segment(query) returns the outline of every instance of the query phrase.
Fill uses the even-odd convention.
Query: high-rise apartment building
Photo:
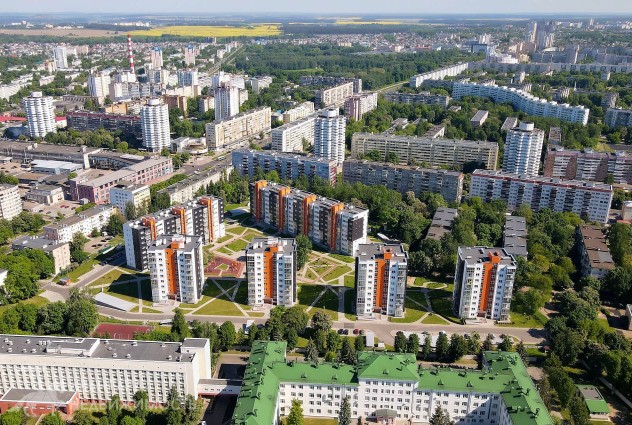
[[[544,139],[544,133],[542,130],[535,128],[533,123],[521,122],[518,127],[513,128],[507,131],[506,141],[504,147],[503,172],[515,174],[536,175],[538,174]]]
[[[163,55],[162,48],[160,47],[154,47],[151,51],[151,63],[153,68],[155,69],[159,69],[163,67]]]
[[[625,152],[621,151],[613,153],[603,152],[596,152],[591,149],[577,150],[567,150],[562,147],[557,146],[547,151],[543,168],[543,175],[547,177],[552,177],[570,180],[586,180],[598,182],[606,182],[610,177],[613,183],[618,184],[632,184],[632,156]]]
[[[609,108],[606,112],[604,123],[610,128],[623,127],[632,127],[632,109],[614,108]]]
[[[99,99],[99,103],[103,103],[104,99],[109,95],[110,91],[111,78],[109,74],[105,73],[97,73],[95,74],[90,74],[88,77],[87,83],[89,95],[98,99]]]
[[[352,136],[351,153],[351,158],[359,158],[372,151],[378,151],[386,161],[386,154],[392,153],[396,155],[400,164],[420,164],[424,166],[447,166],[459,170],[465,163],[472,162],[484,163],[486,169],[495,170],[498,157],[498,144],[493,142],[480,141],[458,140],[403,136],[384,134],[356,133]]]
[[[360,244],[355,255],[355,263],[356,314],[360,318],[372,318],[379,314],[395,317],[403,317],[405,312],[405,296],[407,273],[408,254],[402,244],[387,244],[372,243],[368,244]]]
[[[248,306],[261,306],[265,304],[279,305],[287,307],[291,307],[296,303],[297,297],[296,270],[296,260],[297,248],[295,239],[269,237],[265,238],[255,238],[250,242],[245,251],[246,261],[246,270],[248,285]]]
[[[318,157],[311,157],[279,152],[273,151],[260,151],[244,149],[232,150],[232,162],[234,170],[242,175],[246,175],[253,178],[258,169],[265,173],[272,171],[276,171],[281,179],[288,180],[294,180],[303,175],[310,179],[317,177],[327,181],[332,185],[336,185],[337,161]]]
[[[224,217],[224,206],[221,198],[204,196],[195,200],[130,221],[123,225],[123,235],[125,243],[126,262],[129,267],[144,271],[148,266],[147,251],[152,242],[160,236],[172,234],[194,235],[201,238],[201,243],[207,244],[225,236]]]
[[[537,211],[547,208],[554,211],[567,212],[573,212],[592,221],[604,223],[608,220],[608,214],[613,194],[612,185],[576,180],[562,180],[555,178],[509,174],[497,171],[475,170],[472,174],[470,188],[470,197],[479,197],[485,202],[499,199],[506,202],[509,210],[512,210],[523,204],[530,206],[532,210]]]
[[[548,101],[536,97],[527,92],[519,89],[502,86],[498,86],[491,82],[482,84],[466,82],[456,82],[453,87],[453,96],[455,100],[459,100],[467,96],[486,97],[490,98],[497,103],[510,103],[517,109],[529,115],[545,117],[557,118],[563,121],[585,125],[588,123],[590,110],[583,106],[573,106],[566,104],[559,104],[553,101]]]
[[[316,103],[320,108],[337,107],[342,106],[347,98],[354,94],[354,82],[348,82],[333,87],[320,89],[316,95]]]
[[[462,194],[464,175],[460,172],[437,169],[416,167],[352,159],[343,161],[343,180],[347,183],[361,183],[371,186],[384,186],[390,189],[395,190],[404,195],[408,192],[413,192],[417,197],[421,197],[424,192],[440,193],[447,202],[460,202]]]
[[[344,111],[347,116],[357,121],[361,119],[364,114],[377,108],[377,103],[378,97],[376,92],[368,93],[357,94],[347,98],[344,103]]]
[[[17,185],[5,184],[0,184],[0,219],[10,220],[18,215],[22,212],[23,205]]]
[[[120,131],[128,135],[132,135],[138,138],[142,138],[142,129],[140,116],[136,115],[126,115],[102,112],[95,112],[83,110],[68,111],[66,116],[67,120],[67,127],[81,131],[94,131],[100,128],[110,131]]]
[[[164,148],[169,148],[171,139],[170,136],[170,130],[168,106],[157,99],[149,99],[146,105],[142,106],[140,114],[143,144],[149,151],[159,152]]]
[[[206,124],[206,133],[208,150],[217,151],[227,149],[235,146],[257,136],[262,132],[269,132],[271,128],[271,111],[270,107],[262,107],[241,113],[227,119],[213,122]]]
[[[177,81],[179,86],[198,86],[199,82],[198,69],[185,69],[183,70],[177,70]]]
[[[239,88],[228,84],[223,84],[214,89],[215,109],[215,119],[216,121],[228,119],[238,114],[239,114]]]
[[[514,258],[501,248],[473,247],[459,247],[458,251],[454,282],[453,299],[453,308],[458,317],[465,320],[473,320],[481,317],[494,320],[505,321],[509,320],[510,307],[517,264]]]
[[[57,69],[68,69],[68,63],[67,56],[68,58],[67,48],[64,46],[56,46],[53,53],[54,55],[54,61]]]
[[[313,114],[287,123],[281,126],[275,128],[271,130],[272,145],[272,149],[276,151],[287,152],[303,152],[308,147],[314,145],[316,116]]]
[[[193,66],[195,65],[196,55],[196,50],[194,46],[192,45],[188,45],[184,50],[184,61],[186,66]]]
[[[306,101],[292,109],[288,110],[283,113],[283,123],[287,124],[305,117],[314,113],[314,102]]]
[[[345,149],[345,141],[346,119],[338,114],[338,108],[332,108],[320,111],[319,115],[316,119],[315,123],[314,144],[314,154],[324,158],[337,160],[340,164],[344,161]]]
[[[266,181],[257,181],[250,185],[250,199],[251,211],[256,221],[273,227],[285,234],[295,236],[299,234],[304,234],[314,243],[326,248],[333,252],[338,252],[348,255],[354,255],[360,243],[366,243],[368,226],[368,210],[348,205],[336,200],[319,197],[317,195]]]
[[[43,138],[49,133],[56,132],[55,115],[55,109],[53,103],[53,98],[49,96],[43,96],[42,92],[32,92],[31,95],[23,99],[23,104],[25,111],[28,124],[29,136],[32,138]]]
[[[201,298],[205,280],[202,247],[202,237],[186,235],[162,235],[152,242],[147,250],[148,265],[151,281],[152,297],[153,303],[165,303],[170,299],[193,304],[197,303]]]

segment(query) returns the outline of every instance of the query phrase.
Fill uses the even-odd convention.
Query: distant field
[[[131,35],[146,36],[177,35],[185,36],[214,37],[236,37],[245,36],[260,37],[278,35],[282,34],[279,24],[259,24],[248,26],[170,26],[153,28],[149,30],[143,30],[133,31]]]
[[[0,34],[24,35],[27,36],[38,36],[81,37],[107,37],[121,35],[127,33],[108,30],[86,29],[13,29],[5,28],[0,30]]]
[[[407,24],[406,22],[398,21],[382,20],[378,21],[366,21],[346,20],[338,20],[334,23],[337,25],[398,25]]]

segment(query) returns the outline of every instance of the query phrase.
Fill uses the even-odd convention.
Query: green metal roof
[[[356,386],[360,379],[415,381],[419,390],[501,394],[514,425],[553,425],[552,420],[535,386],[518,354],[502,352],[484,352],[486,366],[481,370],[471,370],[444,368],[434,369],[418,368],[414,355],[366,352],[359,354],[357,367],[342,364],[324,363],[316,365],[298,361],[288,362],[285,357],[286,343],[257,341],[253,345],[233,417],[233,425],[268,425],[274,422],[276,401],[281,383],[299,383]]]
[[[610,413],[610,409],[607,403],[597,388],[591,385],[576,385],[582,395],[583,398],[588,409],[591,414],[606,414]]]

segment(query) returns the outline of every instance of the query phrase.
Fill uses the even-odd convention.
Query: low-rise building
[[[135,393],[141,388],[147,390],[149,403],[166,403],[169,392],[174,386],[180,396],[192,395],[197,398],[199,383],[211,377],[211,355],[208,339],[187,338],[182,342],[132,341],[111,339],[26,335],[12,335],[2,334],[0,338],[0,368],[4,371],[0,376],[0,393],[6,394],[13,388],[35,391],[77,391],[81,400],[85,402],[107,402],[116,394],[124,402],[133,402]]]
[[[202,248],[203,238],[199,236],[178,235],[162,235],[151,241],[147,249],[147,261],[151,281],[152,299],[154,303],[165,303],[172,299],[186,303],[195,304],[201,299],[205,280]]]
[[[56,204],[64,200],[64,195],[63,188],[58,186],[46,185],[37,185],[34,187],[30,188],[28,192],[25,195],[25,199],[28,201],[34,202],[39,204],[52,205]]]
[[[101,231],[108,224],[110,216],[115,213],[115,208],[110,205],[98,205],[75,215],[64,219],[58,222],[43,226],[43,237],[52,241],[65,242],[70,242],[76,233],[80,233],[85,236],[89,236],[93,230]]]
[[[348,183],[361,183],[371,186],[383,185],[389,189],[397,191],[403,195],[411,191],[418,197],[427,192],[440,193],[446,201],[461,202],[464,174],[459,172],[437,169],[416,167],[358,160],[346,160],[343,164],[343,180]]]
[[[150,188],[146,185],[142,185],[126,182],[122,182],[110,188],[110,204],[115,206],[119,212],[125,215],[127,206],[129,204],[133,205],[135,212],[141,211],[145,211],[149,205],[150,201]]]
[[[172,153],[188,153],[192,155],[203,155],[209,152],[206,143],[206,138],[202,137],[181,137],[176,139],[171,140],[170,149]]]
[[[17,237],[12,242],[12,250],[29,249],[40,250],[46,253],[53,259],[54,265],[54,272],[56,276],[70,267],[71,263],[70,248],[68,242],[57,242],[41,237],[29,236]]]
[[[434,215],[426,236],[426,239],[441,240],[444,235],[451,232],[453,223],[458,214],[458,209],[454,208],[438,207]]]
[[[453,308],[458,317],[464,320],[474,320],[480,317],[501,321],[508,321],[514,282],[517,265],[515,259],[503,249],[483,247],[458,247],[457,260],[454,280],[453,301]]]
[[[590,415],[590,420],[601,421],[609,421],[609,417],[610,409],[608,404],[597,388],[592,385],[582,385],[576,384],[577,395],[582,399]]]
[[[481,127],[486,121],[489,115],[489,112],[485,110],[478,110],[475,115],[471,118],[470,123],[473,128]]]
[[[263,237],[265,238],[254,238],[245,249],[246,263],[246,271],[248,286],[248,306],[261,306],[267,304],[291,307],[297,302],[296,263],[297,248],[295,239],[285,238]]]
[[[65,161],[41,160],[34,160],[30,163],[31,169],[34,172],[48,174],[69,174],[73,172],[78,172],[82,170],[83,166],[79,164]]]
[[[372,243],[370,244],[360,244],[355,254],[355,266],[356,312],[359,318],[372,318],[379,314],[393,317],[404,317],[405,311],[405,296],[407,277],[408,255],[402,244],[384,244]]]
[[[337,161],[320,157],[304,156],[294,154],[271,151],[260,151],[241,149],[232,151],[232,161],[233,169],[242,175],[246,175],[253,179],[258,169],[265,173],[276,171],[281,179],[288,180],[294,180],[301,176],[305,176],[310,180],[314,177],[318,177],[329,182],[332,186],[336,184],[337,170]]]
[[[18,215],[22,212],[23,206],[22,200],[20,196],[19,190],[17,185],[5,184],[0,184],[0,219],[10,220]]]
[[[601,227],[589,225],[581,225],[577,227],[577,244],[580,254],[581,274],[584,276],[590,276],[595,278],[601,280],[611,271],[615,269],[615,264],[606,241],[606,238]]]
[[[515,257],[521,256],[527,258],[528,254],[527,243],[527,229],[526,220],[524,217],[512,216],[508,216],[505,223],[503,235],[503,247],[506,252]]]
[[[26,415],[37,417],[59,411],[71,417],[80,406],[79,392],[74,391],[37,390],[11,388],[0,398],[0,413],[15,408],[23,410]]]

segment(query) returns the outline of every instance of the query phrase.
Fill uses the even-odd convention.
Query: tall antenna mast
[[[131,34],[128,34],[128,55],[130,66],[130,72],[135,75],[135,69],[134,65],[133,56],[132,41]]]

